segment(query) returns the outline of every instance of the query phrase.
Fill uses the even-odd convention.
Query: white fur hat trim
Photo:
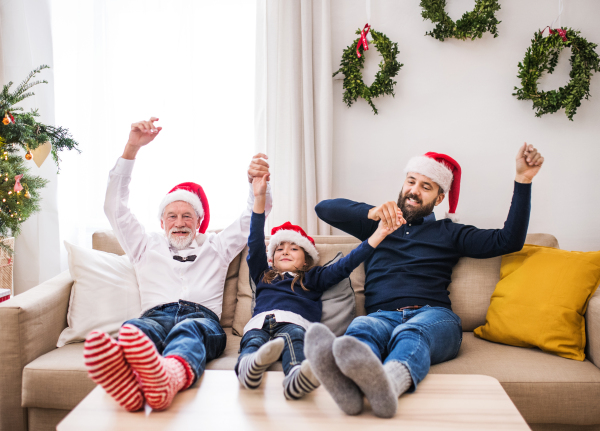
[[[405,173],[414,172],[428,177],[439,185],[442,189],[444,193],[448,193],[451,187],[453,179],[452,171],[446,166],[427,156],[417,156],[410,159],[405,169]]]
[[[189,191],[182,189],[178,189],[173,192],[169,193],[165,196],[160,204],[158,213],[159,219],[162,219],[163,214],[166,207],[170,204],[177,201],[183,201],[189,203],[194,209],[199,218],[201,219],[204,217],[204,213],[202,205],[199,197],[195,194]]]
[[[296,231],[288,230],[279,230],[273,235],[271,237],[268,247],[267,253],[268,259],[272,262],[275,250],[278,245],[284,242],[288,242],[293,243],[303,248],[312,258],[316,266],[319,260],[319,254],[315,246],[305,237]]]
[[[450,219],[452,222],[456,223],[460,220],[458,216],[454,213],[452,213],[446,212],[445,214],[446,218]]]

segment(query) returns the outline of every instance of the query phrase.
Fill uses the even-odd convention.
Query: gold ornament
[[[32,151],[28,151],[25,156],[26,159],[28,160],[32,160],[33,156],[31,152]]]
[[[11,121],[10,120],[8,117],[8,114],[2,121],[3,124],[6,125],[10,124]]]
[[[25,198],[30,198],[31,196],[28,190],[25,192]]]
[[[43,163],[52,150],[52,146],[51,142],[47,141],[39,146],[31,152],[33,156],[33,160],[39,168]]]

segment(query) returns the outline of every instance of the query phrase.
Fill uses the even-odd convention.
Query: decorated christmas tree
[[[36,109],[27,112],[16,104],[35,94],[29,91],[33,86],[47,81],[31,80],[39,73],[49,66],[43,65],[31,72],[21,84],[13,92],[9,91],[14,82],[4,85],[0,98],[0,114],[2,118],[0,125],[0,240],[10,235],[17,236],[20,232],[22,223],[40,209],[40,192],[47,184],[47,180],[31,174],[28,165],[34,160],[39,167],[50,151],[58,169],[60,151],[73,149],[79,152],[77,142],[73,140],[67,129],[43,124],[37,120],[40,115]],[[6,245],[0,242],[0,248],[7,249]]]

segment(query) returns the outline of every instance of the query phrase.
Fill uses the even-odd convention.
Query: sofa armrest
[[[586,329],[587,341],[586,352],[587,358],[595,365],[600,368],[600,287],[592,297],[589,302],[585,317],[586,323]]]
[[[57,276],[11,299],[0,304],[0,385],[2,392],[0,399],[0,431],[27,430],[27,409],[21,408],[22,379],[23,368],[33,360],[54,349],[61,332],[67,325],[67,312],[73,281],[68,270]]]

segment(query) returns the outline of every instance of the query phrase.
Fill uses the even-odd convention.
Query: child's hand
[[[375,233],[375,234],[382,237],[382,239],[384,238],[395,231],[401,226],[406,223],[400,215],[397,219],[399,224],[395,224],[390,227],[387,225],[382,221],[379,222],[378,227]]]
[[[406,223],[406,222],[402,215],[402,211],[398,208],[396,211],[396,219],[397,223],[393,223],[391,227],[385,224],[383,220],[380,220],[377,228],[368,241],[371,246],[375,248],[376,247],[390,234]]]
[[[270,174],[266,174],[261,177],[253,177],[252,181],[253,191],[255,197],[261,196],[265,196],[266,195],[267,185],[267,178]]]

